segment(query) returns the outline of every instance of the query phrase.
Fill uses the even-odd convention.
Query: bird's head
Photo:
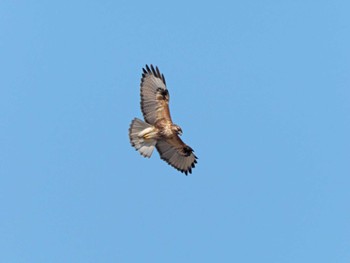
[[[173,125],[173,129],[180,137],[182,135],[182,131],[181,127],[175,124]]]

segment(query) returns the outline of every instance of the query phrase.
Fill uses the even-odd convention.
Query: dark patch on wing
[[[164,89],[160,87],[158,87],[157,90],[157,92],[161,94],[161,95],[164,100],[168,99],[168,95],[169,93],[167,89]]]

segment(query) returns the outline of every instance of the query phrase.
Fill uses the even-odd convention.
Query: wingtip
[[[150,74],[155,76],[156,77],[161,79],[166,86],[166,82],[165,79],[164,74],[161,73],[158,67],[159,66],[153,66],[153,64],[146,64],[144,68],[142,68],[143,72],[142,77],[144,78],[146,74]]]

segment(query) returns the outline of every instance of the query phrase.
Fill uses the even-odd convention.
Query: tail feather
[[[156,140],[153,135],[152,131],[155,130],[153,126],[137,118],[136,118],[132,120],[129,130],[129,136],[131,144],[135,149],[139,151],[142,156],[149,158],[152,154],[155,147],[156,141]],[[147,139],[146,140],[145,135],[149,135]]]

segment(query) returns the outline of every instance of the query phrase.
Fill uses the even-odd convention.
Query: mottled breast
[[[155,127],[159,130],[159,133],[162,137],[167,138],[172,138],[174,136],[174,132],[172,128],[172,123],[169,121],[165,119],[160,119],[155,123]]]

